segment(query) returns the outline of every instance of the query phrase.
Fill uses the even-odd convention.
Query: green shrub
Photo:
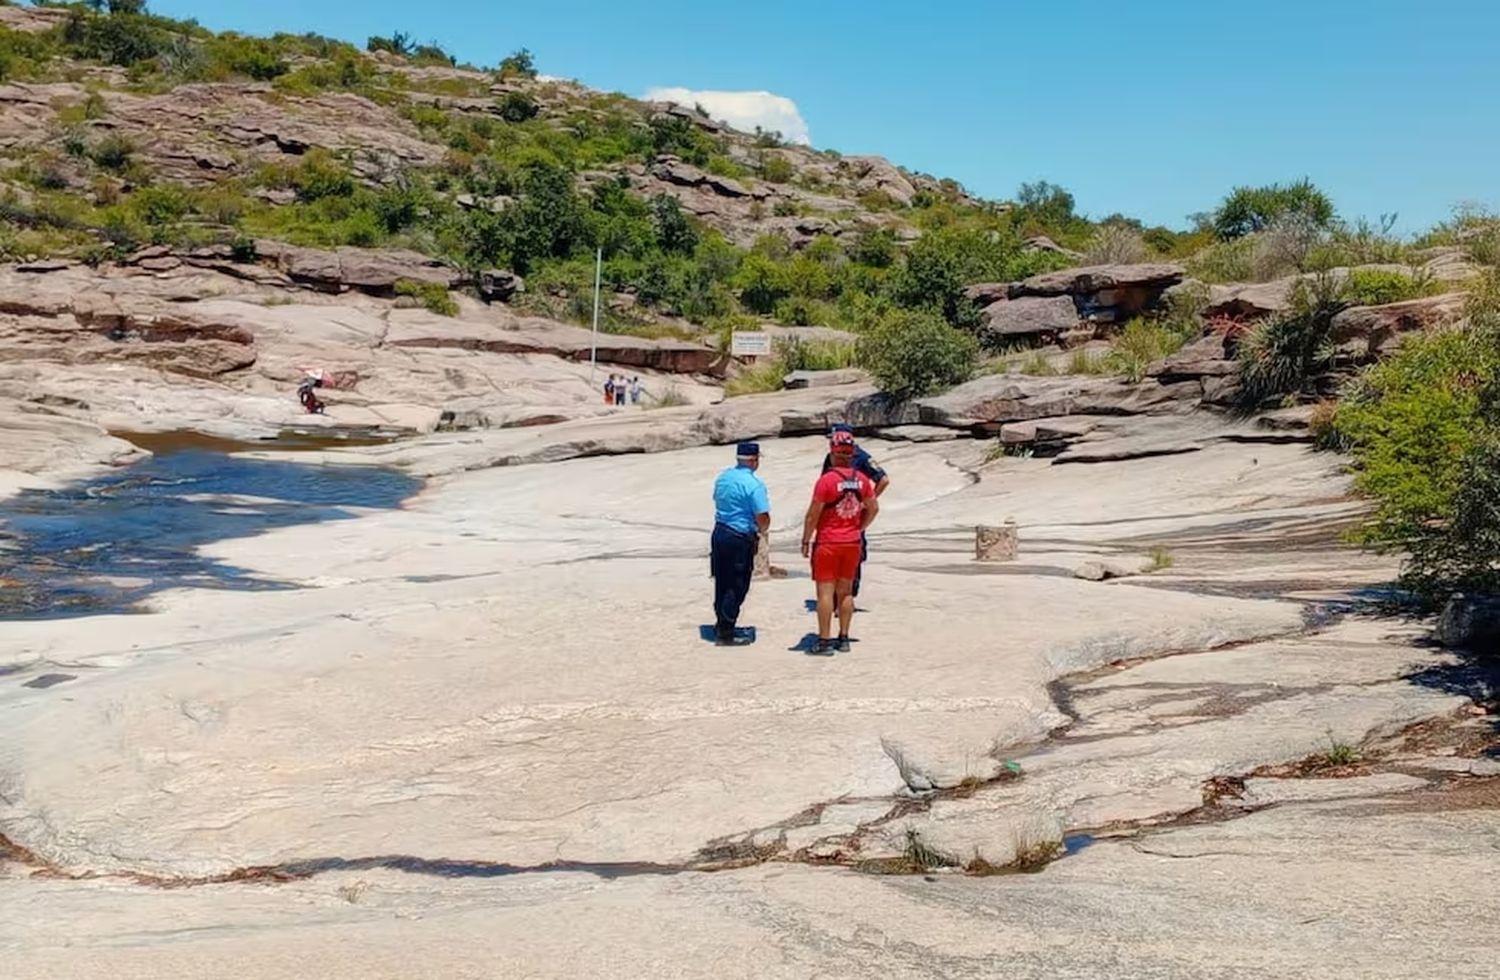
[[[767,181],[774,183],[786,183],[792,180],[795,175],[795,168],[789,160],[779,154],[768,154],[763,158],[760,168],[760,176]]]
[[[535,99],[527,93],[516,91],[512,91],[504,94],[497,102],[498,114],[509,123],[521,123],[533,118],[539,113],[539,106]]]
[[[1023,375],[1032,376],[1054,376],[1059,373],[1045,351],[1036,350],[1029,353],[1021,363],[1019,369]]]
[[[521,48],[503,59],[498,67],[498,73],[502,78],[511,77],[518,77],[535,78],[537,74],[532,53],[527,48]]]
[[[1189,338],[1179,331],[1164,323],[1137,318],[1130,320],[1114,340],[1110,351],[1103,359],[1105,368],[1133,383],[1143,380],[1150,365],[1180,350]]]
[[[676,198],[666,194],[659,194],[652,197],[649,204],[651,226],[658,246],[665,252],[688,254],[696,249],[699,239],[698,234]],[[638,200],[627,196],[626,200]]]
[[[87,151],[89,158],[97,165],[107,170],[118,172],[124,170],[131,161],[134,151],[133,145],[126,138],[110,133],[94,143]]]
[[[786,369],[779,358],[772,357],[741,370],[725,384],[725,397],[734,397],[782,390]]]
[[[215,39],[209,46],[209,55],[212,60],[224,66],[230,73],[261,81],[271,81],[287,73],[290,69],[271,42],[260,38],[249,38],[226,34]]]
[[[1359,536],[1366,545],[1382,550],[1406,550],[1410,555],[1402,580],[1423,600],[1434,605],[1455,590],[1500,591],[1500,369],[1500,290],[1492,278],[1472,298],[1469,312],[1470,328],[1450,330],[1407,341],[1396,355],[1368,369],[1348,391],[1335,416],[1335,429],[1355,458],[1357,488],[1375,499],[1376,511]]]
[[[367,50],[373,53],[378,52],[384,52],[396,55],[404,58],[409,57],[414,49],[414,44],[411,35],[396,30],[390,37],[369,37],[367,43]]]
[[[1335,214],[1332,201],[1306,178],[1286,185],[1275,184],[1258,187],[1236,187],[1213,213],[1211,221],[1216,234],[1222,241],[1237,238],[1266,229],[1277,219],[1290,215],[1301,215],[1318,228],[1325,228],[1332,224]]]
[[[169,185],[143,187],[130,195],[129,205],[132,211],[140,220],[153,227],[163,227],[180,220],[191,211],[191,203],[186,193],[180,188]]]
[[[902,396],[925,395],[968,380],[973,371],[978,353],[978,344],[973,336],[954,328],[932,313],[917,311],[901,311],[883,318],[860,337],[857,350],[858,359],[886,392]]]
[[[714,154],[708,158],[705,168],[710,174],[736,179],[742,179],[750,175],[748,170],[723,154]]]
[[[857,350],[854,344],[835,341],[807,340],[793,337],[779,340],[776,346],[777,356],[786,371],[820,371],[844,369],[854,366],[857,360]]]
[[[290,183],[302,201],[314,201],[330,197],[348,197],[353,194],[356,186],[352,175],[344,163],[327,151],[319,148],[308,152],[290,174]]]
[[[1374,269],[1354,269],[1349,272],[1343,288],[1343,295],[1352,305],[1380,305],[1414,299],[1433,294],[1442,289],[1428,275],[1422,274],[1415,275],[1393,271]]]
[[[1332,318],[1347,306],[1340,283],[1331,276],[1324,274],[1297,282],[1293,290],[1290,308],[1256,325],[1242,338],[1239,351],[1243,405],[1251,409],[1259,407],[1270,397],[1298,393],[1309,380],[1331,362],[1333,354],[1330,338]]]
[[[420,301],[425,309],[444,316],[456,316],[459,311],[458,305],[445,286],[439,283],[402,279],[396,282],[394,289],[397,296],[412,297]]]

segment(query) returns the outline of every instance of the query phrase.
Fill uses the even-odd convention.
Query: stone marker
[[[1016,558],[1018,547],[1017,524],[1009,519],[1001,526],[977,525],[975,531],[975,559],[979,561],[1010,561]]]

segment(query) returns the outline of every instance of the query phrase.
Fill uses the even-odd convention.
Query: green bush
[[[1434,294],[1442,289],[1429,276],[1408,274],[1389,270],[1369,269],[1354,269],[1349,272],[1343,288],[1343,295],[1352,305],[1380,305],[1414,299]]]
[[[287,73],[290,69],[271,42],[260,38],[249,38],[226,34],[215,39],[209,46],[209,53],[212,60],[221,64],[232,74],[244,76],[260,81],[271,81]]]
[[[514,76],[518,77],[535,78],[537,74],[532,53],[527,48],[521,48],[503,59],[498,67],[498,73],[503,78]]]
[[[767,154],[761,163],[760,172],[761,177],[767,181],[774,183],[786,183],[792,180],[795,175],[795,168],[791,162],[779,154]]]
[[[1500,552],[1500,392],[1500,293],[1492,282],[1471,300],[1469,330],[1455,329],[1409,340],[1396,355],[1368,369],[1347,391],[1334,419],[1337,437],[1354,455],[1357,488],[1375,499],[1376,511],[1360,535],[1363,543],[1381,550],[1405,550],[1411,555],[1402,578],[1423,599],[1434,604],[1456,588],[1496,591]]]
[[[860,338],[857,350],[858,359],[886,392],[900,396],[921,396],[964,382],[971,377],[978,354],[978,344],[974,337],[951,326],[933,313],[917,311],[901,311],[888,316],[870,328]]]
[[[414,44],[411,35],[396,30],[390,37],[369,37],[367,43],[367,50],[373,53],[378,52],[384,52],[396,55],[403,58],[409,57],[414,49]]]
[[[330,197],[349,197],[354,193],[356,185],[353,177],[345,164],[326,150],[315,148],[306,154],[290,174],[290,183],[302,201],[314,201]]]
[[[64,46],[72,56],[128,68],[151,60],[163,51],[172,37],[155,19],[136,13],[120,13],[105,17],[76,10],[56,31]]]
[[[113,134],[105,136],[93,144],[87,151],[89,158],[97,165],[104,169],[118,172],[124,170],[129,164],[135,151],[133,146],[126,138]]]
[[[779,340],[776,345],[777,356],[786,371],[821,371],[845,369],[854,366],[857,360],[857,350],[854,344],[836,341],[805,340],[793,337]]]
[[[439,283],[403,279],[396,282],[394,289],[397,296],[416,298],[429,311],[445,316],[456,316],[460,309],[446,287]]]
[[[1300,392],[1308,381],[1331,362],[1333,354],[1330,338],[1332,318],[1348,305],[1343,296],[1341,284],[1331,275],[1322,274],[1298,281],[1293,290],[1289,309],[1273,316],[1252,328],[1241,340],[1239,352],[1243,406],[1250,409],[1259,408],[1268,398]]]
[[[1191,336],[1167,323],[1137,318],[1128,322],[1113,343],[1103,362],[1104,367],[1133,383],[1143,380],[1150,365],[1180,350]]]
[[[539,106],[535,99],[527,93],[516,91],[506,92],[497,102],[499,115],[509,123],[521,123],[533,118],[539,113]]]
[[[1332,201],[1306,178],[1286,185],[1274,184],[1258,187],[1235,187],[1214,212],[1211,221],[1215,232],[1221,240],[1230,240],[1263,230],[1276,220],[1291,215],[1301,215],[1317,227],[1326,228],[1333,223],[1335,213]]]

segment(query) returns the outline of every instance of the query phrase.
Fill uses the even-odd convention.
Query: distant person
[[[315,395],[315,389],[322,387],[324,383],[323,374],[319,372],[315,374],[311,374],[302,381],[298,388],[299,401],[307,414],[324,414],[325,404]]]
[[[715,641],[718,646],[741,646],[753,641],[735,634],[742,605],[748,595],[760,535],[767,533],[770,523],[768,489],[756,473],[760,460],[760,448],[756,442],[742,442],[736,448],[736,465],[723,471],[716,479],[713,491],[715,522],[711,538],[711,572],[714,582]]]
[[[878,515],[879,507],[874,481],[854,467],[855,441],[852,432],[838,429],[832,433],[830,441],[831,466],[817,481],[804,522],[802,555],[811,558],[812,575],[817,589],[818,640],[812,652],[822,655],[850,651],[849,633],[855,611],[852,585],[860,570],[864,532]],[[836,608],[840,629],[836,641],[831,637],[832,620]]]
[[[628,383],[625,377],[622,375],[616,379],[614,389],[615,403],[618,407],[626,405]]]
[[[605,405],[612,405],[614,402],[615,380],[615,375],[611,374],[603,386],[604,398]]]
[[[868,452],[856,444],[852,461],[853,468],[868,477],[874,483],[877,500],[888,488],[891,482],[887,472],[875,462]],[[868,544],[866,535],[861,535],[861,565],[853,581],[853,595],[858,597],[862,578],[862,566],[868,555]],[[837,423],[832,426],[832,432],[847,432],[853,435],[853,427],[845,423]],[[821,472],[827,473],[833,465],[832,453],[825,455]]]
[[[641,404],[645,389],[638,376],[632,379],[630,387],[630,398],[631,404],[636,405]]]

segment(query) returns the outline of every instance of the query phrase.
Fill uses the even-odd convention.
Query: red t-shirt
[[[861,539],[861,526],[863,522],[863,501],[873,499],[875,494],[875,485],[867,476],[854,470],[833,468],[822,475],[815,485],[813,495],[815,500],[825,504],[817,529],[817,541],[821,543],[858,543]]]

